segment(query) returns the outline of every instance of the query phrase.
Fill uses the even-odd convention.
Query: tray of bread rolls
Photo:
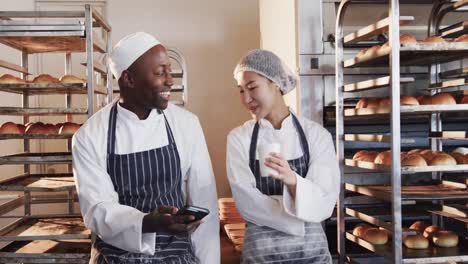
[[[64,173],[60,174],[25,174],[13,177],[0,181],[0,190],[13,191],[34,191],[38,192],[55,191],[66,191],[75,189],[75,184],[74,179],[72,173]]]
[[[403,255],[403,263],[426,263],[459,262],[468,261],[468,240],[451,230],[444,230],[434,225],[430,225],[422,221],[415,221],[409,228],[403,227],[402,243]],[[392,237],[392,233],[383,228],[366,224],[359,224],[351,231],[346,232],[346,238],[351,241],[377,254],[391,258],[392,254],[392,247],[391,243]]]
[[[412,96],[404,95],[400,96],[400,110],[401,114],[428,114],[436,112],[453,112],[468,111],[468,95],[463,94],[455,95],[443,92],[432,95]],[[364,97],[358,101],[354,108],[348,108],[344,110],[345,117],[380,115],[388,115],[391,111],[391,97],[377,98],[368,98]]]
[[[4,122],[0,127],[0,140],[13,139],[71,139],[73,135],[81,126],[81,125],[73,122],[69,122],[53,124],[38,122],[30,122],[26,124],[18,124],[11,122]]]
[[[18,164],[16,165],[25,164],[68,164],[72,162],[71,152],[43,152],[41,153],[22,153],[10,155],[2,156],[0,158],[0,165],[11,164]]]
[[[420,66],[453,61],[468,57],[468,35],[466,34],[454,39],[445,39],[439,36],[432,36],[420,41],[416,40],[414,36],[407,34],[402,34],[400,37],[400,65],[405,66]],[[389,55],[391,51],[391,48],[388,42],[382,45],[376,45],[372,47],[361,50],[355,57],[344,61],[344,68],[365,67],[388,67],[389,63]]]
[[[457,172],[468,171],[468,148],[460,147],[450,153],[446,153],[438,151],[434,151],[427,149],[415,149],[405,152],[400,152],[400,157],[401,173],[406,174],[440,171],[441,172]],[[391,151],[389,150],[381,152],[362,150],[355,153],[351,159],[349,158],[345,159],[345,165],[351,167],[355,167],[369,170],[386,171],[390,171],[392,163]]]
[[[441,181],[443,182],[424,185],[401,186],[401,200],[447,200],[468,199],[468,192],[467,185],[462,183],[447,181]],[[346,183],[344,188],[348,191],[358,193],[364,195],[373,197],[387,201],[391,201],[392,197],[392,187],[388,185],[357,185]]]
[[[84,79],[71,75],[64,75],[59,78],[57,78],[47,74],[42,74],[37,76],[31,81],[21,79],[9,74],[5,74],[0,77],[0,91],[21,94],[35,95],[52,94],[87,94],[87,85]],[[94,85],[95,90],[93,91],[97,94],[105,94],[107,93],[106,89],[101,86]]]

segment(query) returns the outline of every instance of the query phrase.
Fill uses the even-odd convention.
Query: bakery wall
[[[105,11],[113,29],[112,38],[114,43],[127,34],[137,31],[144,31],[154,35],[164,43],[181,51],[186,59],[188,70],[188,78],[189,100],[187,108],[199,117],[204,130],[216,178],[219,197],[230,196],[230,190],[226,175],[225,163],[226,137],[231,129],[243,123],[249,116],[240,103],[236,86],[232,76],[233,69],[239,58],[249,50],[260,47],[259,14],[259,2],[250,0],[227,1],[209,0],[188,1],[184,0],[140,0],[132,4],[125,0],[109,0]],[[59,76],[64,73],[63,55],[50,54],[32,58],[37,61],[30,64],[36,66],[31,70],[33,74],[46,73]],[[34,0],[3,0],[1,10],[34,10]],[[64,105],[63,95],[35,99],[39,105],[56,106]],[[78,64],[84,57],[74,54],[72,73],[84,77],[84,68]],[[57,142],[37,146],[46,151],[57,151],[65,146]],[[19,52],[1,50],[3,57],[19,63]],[[11,99],[3,95],[0,99],[0,105],[10,104]],[[19,143],[7,147],[9,153],[17,152]],[[46,6],[41,10],[61,10],[56,6]],[[63,118],[43,120],[47,122],[63,122]],[[78,106],[83,104],[84,98],[79,98],[74,104]],[[56,167],[41,168],[48,172]],[[79,122],[79,118],[72,120]],[[18,104],[22,101],[14,102]]]

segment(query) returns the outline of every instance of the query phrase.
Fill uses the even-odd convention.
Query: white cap
[[[157,45],[161,44],[161,42],[151,35],[144,32],[137,32],[126,36],[119,41],[114,47],[110,54],[109,61],[109,66],[111,71],[117,80],[119,79],[123,71],[127,69],[142,55],[147,51],[153,47]]]

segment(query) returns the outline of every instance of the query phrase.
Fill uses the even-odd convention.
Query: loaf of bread
[[[442,37],[438,36],[433,36],[429,37],[421,41],[423,43],[444,43],[446,42]]]
[[[65,122],[61,127],[59,131],[59,134],[74,134],[80,127],[80,125],[75,123],[69,122]]]
[[[432,97],[430,96],[420,96],[417,98],[420,105],[431,105],[432,103]]]
[[[392,163],[391,151],[386,151],[379,153],[376,157],[373,163],[379,164],[386,165],[390,166]]]
[[[367,229],[372,228],[370,225],[364,224],[360,224],[356,226],[353,230],[353,235],[354,235],[361,238],[364,236],[364,233]]]
[[[365,230],[363,235],[362,238],[367,241],[373,244],[377,245],[381,245],[387,243],[388,239],[388,235],[386,231],[378,229],[379,228],[370,228],[366,230]]]
[[[28,83],[24,80],[9,74],[5,74],[0,77],[0,83],[3,84],[21,84]]]
[[[2,124],[0,128],[0,133],[5,134],[21,134],[21,131],[15,123],[11,122],[7,122],[3,124]]]
[[[440,94],[433,95],[431,99],[431,104],[438,105],[455,105],[456,103],[455,97],[448,93],[438,93]]]
[[[429,165],[434,166],[440,166],[453,165],[457,165],[457,161],[450,155],[445,153],[436,153],[433,158],[430,160]]]
[[[375,159],[378,154],[378,152],[372,151],[362,150],[357,152],[356,152],[354,156],[353,155],[353,160],[359,161],[374,162]]]
[[[463,95],[459,97],[457,101],[458,104],[468,104],[468,95]]]
[[[26,127],[25,133],[28,134],[47,134],[47,128],[45,124],[41,122],[35,122],[37,123],[32,123],[27,126]]]
[[[419,103],[417,99],[415,97],[411,96],[400,96],[400,105],[419,105]],[[386,98],[381,99],[379,103],[380,106],[390,106],[391,104],[391,99],[388,97],[384,97]]]
[[[421,155],[417,154],[411,154],[403,156],[401,162],[401,166],[427,166],[427,162],[426,161]]]
[[[56,78],[50,75],[46,74],[42,74],[34,78],[32,82],[35,83],[49,84],[50,83],[60,83],[60,81]]]
[[[416,38],[412,35],[408,34],[401,34],[400,37],[400,44],[414,43],[418,43],[417,42]],[[381,54],[389,54],[391,50],[389,41],[388,43],[387,41],[380,49],[379,52]]]
[[[364,61],[369,59],[373,57],[378,55],[378,52],[380,48],[380,45],[376,45],[376,46],[362,50],[356,55],[356,58],[360,60],[360,61]]]
[[[442,247],[454,247],[458,245],[459,240],[458,235],[451,231],[441,230],[439,230],[433,234],[432,239],[433,243],[437,246]]]
[[[454,42],[468,42],[468,34],[465,34],[455,39]]]
[[[432,225],[430,226],[429,226],[425,229],[423,233],[424,237],[425,237],[432,240],[432,236],[437,232],[440,230],[438,226]]]
[[[64,84],[72,84],[77,83],[81,84],[86,82],[82,79],[73,75],[64,75],[60,78],[60,82]]]
[[[429,247],[429,242],[427,238],[425,238],[422,234],[418,234],[416,235],[409,235],[404,237],[403,240],[404,245],[408,248],[413,249],[425,249]]]

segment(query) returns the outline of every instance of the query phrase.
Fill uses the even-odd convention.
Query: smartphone
[[[191,215],[195,217],[195,220],[191,221],[191,222],[200,220],[202,219],[210,213],[208,209],[194,206],[187,206],[183,208],[182,208],[178,211],[176,215],[180,216],[183,215]]]

